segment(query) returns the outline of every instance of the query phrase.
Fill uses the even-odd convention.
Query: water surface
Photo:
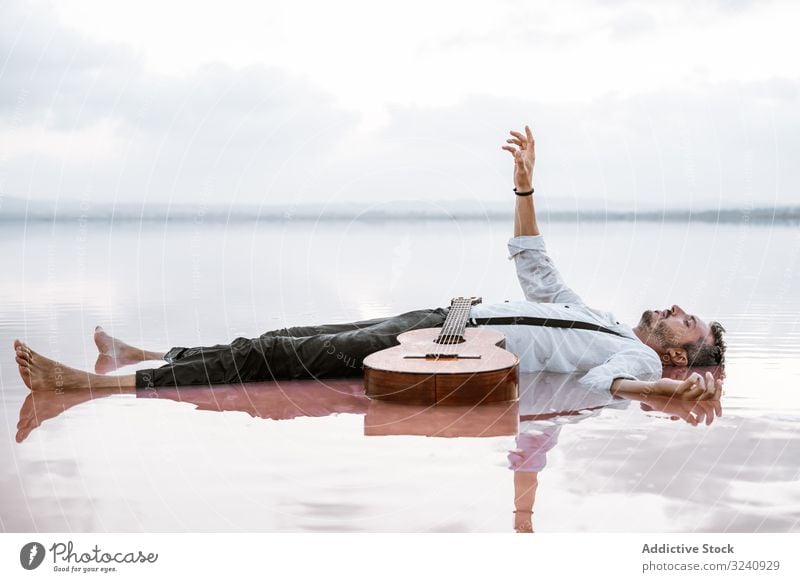
[[[729,349],[721,416],[711,411],[712,423],[689,424],[698,410],[655,410],[639,402],[605,399],[575,390],[572,377],[533,374],[523,378],[521,402],[478,410],[426,410],[369,402],[357,380],[163,390],[156,394],[59,394],[31,396],[17,375],[11,343],[18,336],[44,353],[78,368],[92,368],[96,355],[91,332],[98,323],[129,342],[152,348],[217,343],[283,326],[357,320],[447,304],[452,295],[481,295],[486,303],[522,297],[505,245],[511,226],[496,222],[380,222],[202,224],[194,223],[159,225],[75,223],[2,226],[0,311],[0,375],[4,432],[0,444],[0,528],[7,531],[509,531],[530,529],[523,511],[514,515],[515,497],[536,480],[533,527],[536,531],[797,531],[800,518],[800,381],[800,231],[794,226],[635,223],[543,224],[550,252],[568,282],[590,303],[634,324],[642,310],[678,304],[702,317],[721,321],[728,330]]]

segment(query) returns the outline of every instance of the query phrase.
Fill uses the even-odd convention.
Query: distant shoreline
[[[322,203],[301,202],[294,204],[208,204],[204,200],[196,203],[132,202],[113,203],[65,198],[57,200],[31,200],[0,193],[0,223],[31,223],[106,222],[125,223],[154,222],[197,223],[310,222],[465,221],[479,221],[488,222],[513,220],[513,201],[455,199],[377,200],[371,203],[344,200]],[[679,208],[668,209],[639,205],[634,201],[616,205],[597,199],[554,199],[545,197],[537,203],[537,214],[541,219],[556,222],[656,222],[685,223],[689,222],[722,223],[800,224],[800,206],[763,206],[716,208],[705,206],[693,209]]]
[[[195,211],[182,209],[169,211],[121,212],[95,212],[86,214],[68,211],[57,213],[48,212],[12,213],[0,212],[0,223],[67,223],[72,222],[157,223],[204,223],[297,222],[342,222],[463,221],[482,221],[486,222],[507,221],[513,218],[513,212],[432,213],[428,212],[316,212],[260,212],[255,208],[247,212]],[[720,224],[800,224],[800,208],[782,208],[778,209],[741,209],[693,211],[683,210],[633,212],[629,211],[591,211],[571,212],[565,211],[539,212],[540,219],[555,222],[650,222],[681,223],[698,222]]]

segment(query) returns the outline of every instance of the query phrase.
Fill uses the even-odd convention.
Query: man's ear
[[[669,366],[688,366],[688,353],[682,348],[669,348],[661,355],[662,363]]]

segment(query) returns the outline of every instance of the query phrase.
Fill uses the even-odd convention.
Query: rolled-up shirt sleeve
[[[518,472],[540,472],[546,465],[547,459],[545,455],[557,444],[562,425],[550,423],[544,425],[534,422],[522,422],[516,440],[517,448],[508,453],[509,469]]]
[[[544,240],[542,235],[512,237],[508,242],[509,260],[514,259],[518,278],[526,300],[539,303],[572,303],[583,304],[582,299],[570,288],[566,285],[551,259],[547,254]]]
[[[641,349],[633,348],[615,353],[604,363],[591,369],[578,382],[591,391],[611,396],[611,386],[615,379],[625,379],[643,381],[652,381],[660,378],[662,373],[662,366],[655,351],[651,354]]]

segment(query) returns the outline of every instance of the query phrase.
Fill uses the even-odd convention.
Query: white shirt
[[[575,424],[599,415],[601,411],[609,408],[622,409],[629,405],[631,401],[615,398],[609,395],[587,390],[580,383],[581,376],[574,374],[558,374],[539,371],[520,374],[519,414],[520,418],[518,433],[516,437],[516,448],[508,453],[509,468],[515,471],[528,472],[538,472],[545,468],[547,460],[547,453],[556,446],[563,424]]]
[[[618,321],[612,314],[588,307],[578,295],[565,284],[546,251],[543,235],[513,237],[508,241],[509,258],[514,260],[525,300],[471,306],[470,318],[522,316],[572,320],[601,325],[626,337],[621,337],[600,331],[576,329],[566,329],[526,325],[486,325],[503,333],[506,338],[506,349],[519,357],[519,372],[529,372],[543,370],[562,373],[586,372],[579,382],[588,389],[609,396],[612,382],[618,378],[647,381],[661,378],[662,368],[658,354],[639,340],[630,327]]]

